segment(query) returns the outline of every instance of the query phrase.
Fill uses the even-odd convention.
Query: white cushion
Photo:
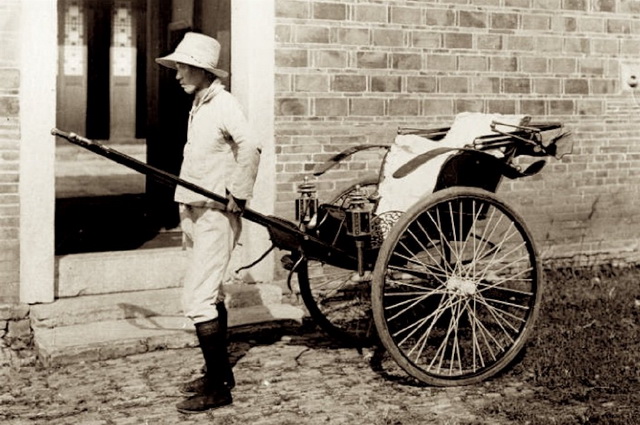
[[[519,125],[526,116],[518,115],[487,114],[465,112],[457,115],[450,129],[442,140],[436,141],[427,138],[414,135],[398,135],[386,156],[381,171],[381,179],[378,189],[380,197],[375,213],[377,215],[390,211],[405,211],[416,203],[423,197],[432,193],[442,166],[449,156],[454,153],[439,155],[421,166],[413,172],[401,178],[394,178],[393,175],[396,170],[413,158],[432,149],[444,147],[460,148],[471,144],[475,138],[496,133],[491,130],[490,126],[493,121],[501,122],[506,124]],[[505,126],[496,126],[500,131],[509,132],[515,129]]]

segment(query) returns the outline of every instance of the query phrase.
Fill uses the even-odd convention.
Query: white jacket
[[[208,89],[198,104],[194,103],[190,112],[186,145],[184,149],[180,178],[190,182],[224,197],[227,190],[236,198],[247,200],[251,198],[258,168],[261,146],[251,139],[247,123],[239,103],[217,79]],[[174,200],[180,203],[203,206],[215,206],[214,202],[208,198],[182,187],[177,186]]]

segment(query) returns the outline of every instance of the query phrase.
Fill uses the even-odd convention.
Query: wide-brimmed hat
[[[198,33],[189,32],[185,34],[183,40],[179,43],[174,52],[164,57],[154,59],[159,64],[168,67],[172,69],[176,69],[176,62],[190,65],[204,69],[221,78],[228,77],[228,72],[217,68],[221,47],[218,41],[211,37]]]

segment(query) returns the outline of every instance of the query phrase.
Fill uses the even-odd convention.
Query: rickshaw
[[[542,289],[541,263],[531,234],[519,213],[495,194],[502,179],[519,179],[539,173],[549,156],[559,158],[570,151],[571,136],[561,123],[534,123],[529,116],[470,113],[456,115],[452,126],[436,128],[399,128],[396,139],[388,145],[366,145],[350,147],[317,167],[313,175],[316,179],[363,150],[382,149],[384,154],[379,176],[352,182],[323,203],[319,202],[314,184],[308,177],[299,185],[295,208],[295,221],[262,214],[247,208],[242,218],[266,227],[274,247],[284,252],[281,265],[289,271],[288,284],[296,275],[301,297],[311,317],[328,333],[354,346],[379,341],[398,365],[410,376],[428,385],[453,386],[478,383],[500,372],[518,355],[530,334],[539,311]],[[180,185],[224,204],[225,198],[90,139],[53,128],[52,133],[86,149],[163,182]]]

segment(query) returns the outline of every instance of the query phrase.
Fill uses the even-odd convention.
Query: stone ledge
[[[192,323],[184,317],[172,316],[156,316],[145,318],[136,318],[75,325],[50,329],[42,328],[34,328],[35,351],[40,362],[46,367],[74,363],[82,361],[94,361],[115,358],[162,349],[175,349],[196,346],[197,342]],[[286,304],[259,306],[232,309],[229,313],[229,326],[232,334],[235,328],[265,323],[293,321],[301,324],[304,314],[302,309]]]
[[[182,312],[181,302],[182,288],[167,288],[154,290],[92,295],[59,299],[52,303],[33,306],[31,310],[31,319],[34,327],[44,327],[51,328],[59,326],[66,326],[90,322],[114,320],[156,316],[180,316]],[[266,305],[280,304],[282,300],[282,290],[280,286],[272,284],[246,284],[239,283],[223,285],[226,293],[226,304],[229,309]]]

